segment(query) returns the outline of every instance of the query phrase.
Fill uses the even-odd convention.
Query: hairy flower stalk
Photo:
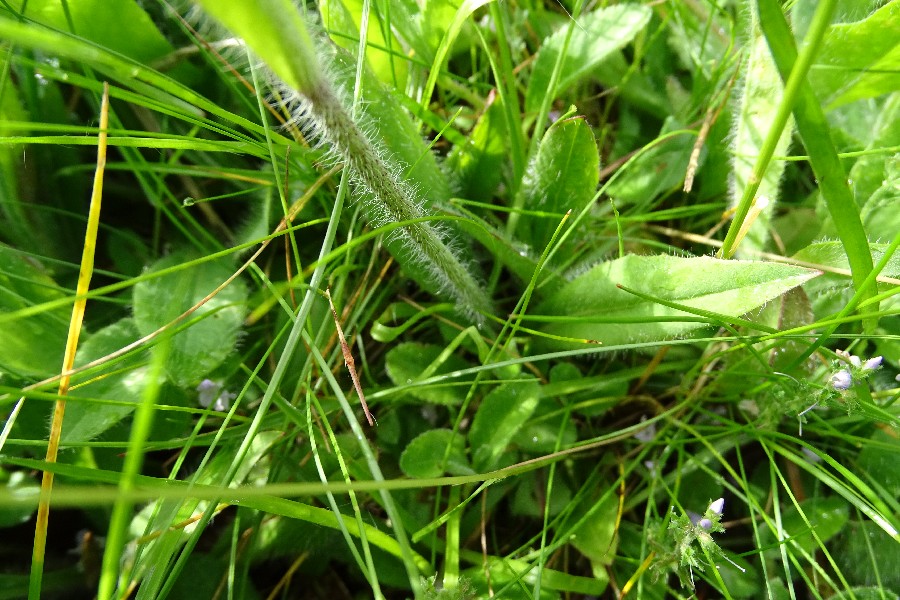
[[[403,172],[402,165],[392,165],[388,154],[380,151],[359,126],[345,106],[339,88],[332,83],[321,64],[303,20],[289,0],[198,0],[207,11],[244,39],[284,84],[301,97],[300,119],[312,132],[329,142],[337,156],[349,169],[355,183],[364,193],[362,203],[367,220],[376,226],[392,222],[406,222],[399,234],[411,257],[426,268],[439,290],[454,297],[461,309],[474,317],[490,305],[483,289],[446,243],[440,229],[426,222],[410,222],[427,216],[420,207],[412,186],[403,181],[398,174]]]

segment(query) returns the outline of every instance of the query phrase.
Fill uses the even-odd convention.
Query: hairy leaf
[[[776,263],[719,260],[710,257],[638,256],[633,255],[599,265],[562,287],[538,308],[538,313],[565,319],[544,324],[541,329],[549,334],[580,340],[596,340],[606,345],[613,345],[669,339],[704,326],[702,322],[685,322],[676,320],[689,314],[631,294],[617,288],[617,284],[657,297],[698,309],[735,317],[739,317],[818,275],[818,271]]]

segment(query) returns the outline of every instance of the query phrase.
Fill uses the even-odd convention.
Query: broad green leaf
[[[718,571],[731,597],[737,599],[755,599],[761,597],[763,589],[761,575],[755,564],[740,556],[724,551],[729,560],[715,559],[715,567]],[[728,562],[732,560],[735,564]]]
[[[403,386],[412,384],[419,380],[460,370],[470,368],[470,364],[453,354],[443,355],[444,350],[441,346],[412,343],[404,343],[390,350],[385,359],[387,374],[396,385]],[[427,385],[414,385],[403,391],[416,398],[434,404],[456,405],[461,403],[465,396],[466,388],[472,380],[472,376],[449,378],[446,383]]]
[[[845,590],[841,590],[828,598],[828,600],[896,600],[900,599],[900,594],[895,591],[887,590],[880,586],[855,586]]]
[[[2,342],[0,346],[0,371],[24,378],[44,378],[60,371],[66,342],[70,309],[58,308],[18,319],[2,325]],[[0,243],[0,313],[8,313],[62,298],[67,295],[56,284],[39,262]]]
[[[812,302],[817,315],[833,314],[841,310],[853,294],[851,279],[848,274],[837,274],[826,271],[819,277],[807,284],[804,288]],[[842,243],[834,241],[813,243],[793,255],[792,259],[814,266],[816,265],[849,271],[849,261]],[[896,252],[879,275],[894,278],[900,277],[900,256]],[[874,264],[879,262],[888,246],[887,244],[868,244]],[[884,304],[897,301],[896,297],[889,300]],[[878,284],[882,287],[890,284]]]
[[[173,339],[166,365],[167,375],[181,387],[194,387],[235,349],[246,310],[243,304],[248,293],[242,281],[236,280],[219,292],[194,312],[179,328]],[[170,323],[221,285],[235,271],[229,259],[184,266],[163,276],[143,281],[136,285],[134,291],[134,319],[141,336],[145,336]],[[176,251],[153,265],[148,272],[153,273],[189,262],[194,256],[184,251]]]
[[[463,436],[448,429],[436,429],[423,433],[412,440],[400,456],[400,467],[407,476],[414,478],[432,478],[439,477],[447,472],[453,475],[465,475],[474,473],[468,462],[465,452],[465,440]],[[445,463],[445,454],[447,458]]]
[[[407,72],[407,62],[403,54],[403,49],[399,42],[387,28],[387,23],[382,23],[373,11],[370,15],[367,36],[366,60],[373,73],[383,82],[399,89],[405,88]],[[320,11],[323,25],[335,43],[354,55],[359,47],[359,41],[363,4],[362,0],[326,0],[319,3],[318,7]],[[393,55],[388,52],[388,48],[393,49]]]
[[[566,413],[560,409],[556,403],[545,401],[539,403],[530,420],[522,426],[510,442],[523,452],[535,454],[549,454],[560,448],[574,444],[578,438],[578,432],[575,420],[567,417]],[[627,395],[627,388],[620,392]],[[548,396],[544,387],[544,398]]]
[[[67,443],[88,441],[103,433],[130,414],[140,402],[142,393],[147,384],[147,367],[148,357],[146,353],[139,353],[135,356],[127,357],[112,364],[109,372],[70,392],[71,401],[67,404],[62,432],[62,442]],[[76,365],[83,365],[116,351],[139,339],[140,335],[132,319],[124,319],[97,332],[80,347],[76,359]],[[92,402],[96,399],[116,401],[112,404]]]
[[[573,31],[562,66],[556,90],[549,90],[550,80],[559,55],[562,51],[567,33],[567,27],[562,28],[544,40],[538,53],[526,93],[525,110],[529,112],[537,111],[545,95],[549,93],[555,95],[592,76],[592,71],[613,52],[628,44],[647,24],[651,15],[650,7],[636,4],[619,4],[597,10],[583,17]]]
[[[541,329],[549,334],[580,340],[596,340],[606,345],[613,345],[662,340],[685,334],[705,325],[697,322],[678,322],[677,317],[690,316],[685,313],[630,294],[616,287],[620,284],[637,291],[694,308],[734,317],[739,317],[818,275],[817,271],[778,263],[720,260],[708,257],[642,256],[632,255],[599,265],[565,285],[538,307],[536,313],[554,317],[563,317],[561,321],[542,324]]]
[[[900,89],[900,34],[900,13],[894,3],[889,2],[863,20],[853,23],[836,24],[829,27],[825,34],[821,48],[809,73],[809,79],[819,98],[830,108],[864,98],[876,97]]]
[[[573,492],[564,479],[557,479],[554,483],[552,496],[547,496],[547,482],[546,477],[535,473],[528,473],[516,478],[516,484],[510,504],[510,510],[514,516],[524,516],[534,518],[542,518],[546,512],[552,517],[567,510],[573,498]],[[552,448],[548,453],[553,452]]]
[[[488,556],[491,589],[495,590],[509,584],[515,585],[512,589],[520,589],[520,585],[527,586],[528,591],[533,590],[539,576],[541,583],[541,600],[560,597],[552,591],[572,594],[579,597],[600,596],[606,587],[607,582],[588,577],[569,574],[563,571],[547,568],[537,569],[532,561],[520,560],[504,557]],[[463,572],[476,586],[480,598],[489,597],[483,564],[476,566]],[[516,598],[524,597],[533,598],[531,594],[516,595],[508,594],[505,596]]]
[[[504,384],[493,390],[483,399],[476,413],[468,435],[473,457],[472,461],[475,469],[481,472],[492,470],[499,465],[501,456],[506,452],[507,447],[514,436],[529,419],[537,407],[540,390],[538,382],[532,378]]]
[[[527,169],[521,190],[524,209],[549,213],[546,217],[529,214],[522,215],[521,225],[528,240],[536,253],[540,253],[550,240],[563,215],[570,209],[577,210],[586,205],[594,195],[599,181],[600,158],[593,133],[583,118],[572,118],[557,122],[549,128],[541,141],[538,151]]]

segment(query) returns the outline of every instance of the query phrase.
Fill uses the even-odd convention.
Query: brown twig
[[[370,426],[374,426],[375,422],[367,404],[355,366],[355,362],[342,330],[337,312],[335,308],[330,294],[330,290],[326,287],[325,296],[327,297],[337,330],[344,359],[359,398],[367,420]]]

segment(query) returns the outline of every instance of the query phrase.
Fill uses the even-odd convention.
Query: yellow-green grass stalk
[[[56,463],[71,376],[68,372],[73,368],[87,302],[87,296],[93,271],[103,192],[103,179],[106,165],[107,135],[109,120],[109,86],[104,82],[100,114],[99,132],[97,141],[98,153],[85,237],[76,290],[76,300],[72,310],[58,391],[59,399],[55,402],[45,461],[49,463]],[[42,479],[41,490],[36,520],[29,589],[29,600],[40,600],[51,496],[54,477],[53,472],[44,470]]]

